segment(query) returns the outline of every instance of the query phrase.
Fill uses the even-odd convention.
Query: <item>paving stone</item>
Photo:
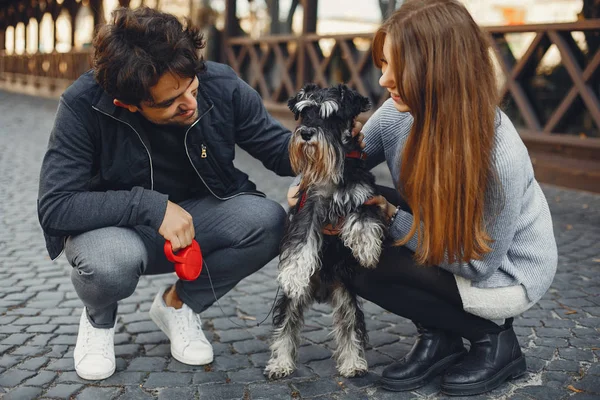
[[[551,359],[554,355],[556,351],[556,349],[552,347],[540,346],[536,346],[538,347],[523,349],[523,352],[529,357],[537,357],[542,359],[547,360]]]
[[[212,369],[208,369],[208,370],[197,372],[193,375],[192,382],[194,385],[198,385],[214,383],[226,383],[229,378],[225,372],[217,371],[213,371]]]
[[[254,368],[246,368],[238,371],[232,371],[228,372],[228,376],[232,383],[245,383],[264,382],[267,380],[263,373],[262,369]]]
[[[161,331],[157,332],[143,333],[137,335],[135,339],[135,343],[140,344],[153,344],[164,343],[168,341],[168,337]]]
[[[167,387],[186,386],[190,384],[192,379],[192,374],[188,373],[160,372],[151,372],[146,381],[143,385],[144,388],[156,388]]]
[[[568,360],[581,361],[588,361],[592,362],[594,360],[594,356],[591,350],[583,350],[575,348],[565,348],[563,349],[559,349],[559,354],[560,358]]]
[[[308,365],[312,371],[317,374],[321,377],[335,376],[339,373],[336,368],[336,364],[333,359],[329,358],[330,359],[326,359],[309,363]]]
[[[412,344],[397,342],[399,343],[394,343],[389,345],[385,345],[378,348],[377,347],[377,351],[386,355],[390,357],[394,360],[398,360],[405,356],[410,350],[412,346]]]
[[[264,368],[266,365],[270,357],[270,352],[267,352],[263,353],[259,353],[253,354],[249,356],[251,361],[254,366]]]
[[[74,370],[73,371],[69,371],[60,373],[56,380],[56,383],[85,383],[89,384],[89,381],[83,379],[78,376]]]
[[[50,319],[50,317],[42,316],[38,316],[36,317],[25,317],[19,318],[12,322],[12,324],[17,325],[37,325],[46,324]]]
[[[42,387],[47,385],[53,381],[57,377],[57,373],[52,371],[46,371],[42,370],[37,372],[37,375],[23,382],[23,386],[35,386]]]
[[[162,371],[164,368],[167,362],[164,358],[158,357],[140,357],[132,360],[127,369],[129,371],[140,371],[147,372]]]
[[[337,383],[341,382],[347,387],[356,388],[361,389],[374,386],[380,379],[380,376],[371,372],[369,372],[362,376],[354,377],[350,378],[340,377]]]
[[[244,397],[244,385],[240,384],[216,384],[212,385],[203,385],[198,387],[199,399],[202,400],[236,400],[240,399]]]
[[[47,370],[56,371],[74,371],[74,362],[72,357],[65,357],[67,358],[58,359],[54,361],[51,361],[46,367]]]
[[[153,345],[145,346],[145,354],[148,356],[166,357],[166,356],[170,357],[171,355],[170,348],[170,344],[161,344],[159,345]]]
[[[216,358],[212,365],[216,370],[223,371],[229,371],[238,369],[243,367],[247,367],[251,365],[249,361],[248,356],[242,355],[223,355],[217,358]]]
[[[136,344],[129,344],[125,345],[115,345],[115,357],[130,356],[134,356],[138,354],[140,349],[140,345]]]
[[[126,325],[126,328],[129,333],[136,334],[136,333],[153,332],[158,331],[159,329],[154,322],[150,321],[142,321],[144,322],[140,322],[130,323]]]
[[[299,392],[303,399],[304,398],[324,395],[337,392],[342,390],[341,384],[332,379],[322,378],[316,381],[306,382],[293,382],[292,385],[293,389]]]
[[[369,367],[372,367],[380,365],[388,365],[394,361],[392,358],[375,350],[367,350],[366,355],[366,357]]]
[[[588,374],[587,376],[583,377],[580,381],[573,384],[574,387],[578,389],[583,390],[587,393],[592,393],[600,396],[600,379],[594,375]]]
[[[55,346],[51,346],[51,348],[50,352],[46,353],[45,355],[49,357],[63,357],[68,350],[68,346],[66,345],[53,345]]]
[[[560,371],[575,372],[579,372],[580,368],[579,362],[574,361],[566,360],[555,360],[550,362],[546,368],[546,370],[551,371]]]
[[[562,390],[554,388],[547,386],[527,386],[522,388],[517,389],[514,393],[517,394],[522,394],[534,399],[544,400],[553,399],[560,399],[565,397],[569,394],[566,390]]]
[[[18,364],[22,359],[22,358],[23,357],[19,356],[4,354],[0,359],[0,367],[6,368],[10,368],[13,366]]]
[[[24,344],[28,340],[34,336],[31,334],[12,334],[5,339],[1,341],[0,340],[0,344],[7,345],[20,345]]]
[[[2,397],[5,400],[30,400],[38,399],[41,393],[42,393],[42,389],[38,387],[21,386],[23,387],[16,388],[12,390]]]
[[[18,385],[25,380],[35,375],[37,373],[34,371],[30,371],[19,369],[11,369],[4,372],[0,375],[0,387],[14,387]]]
[[[28,370],[36,371],[39,369],[49,361],[49,357],[35,357],[26,360],[19,365],[18,368]]]
[[[319,329],[321,330],[317,330],[309,332],[305,332],[302,334],[302,338],[303,337],[314,343],[321,344],[326,342],[332,340],[332,336],[330,331],[323,329]]]
[[[184,399],[194,399],[197,391],[196,388],[165,388],[158,391],[159,394],[158,399],[161,400]]]
[[[104,386],[120,386],[141,385],[144,379],[147,374],[144,372],[138,372],[120,371],[119,372],[117,368],[117,372],[110,377],[100,382],[99,385]]]
[[[76,343],[77,336],[75,335],[59,335],[50,340],[50,344],[57,345],[67,345],[74,346]]]
[[[244,330],[240,329],[230,329],[232,330],[217,332],[219,336],[222,343],[226,343],[235,342],[251,339],[252,335],[248,332]]]
[[[253,384],[249,386],[249,391],[251,395],[252,400],[290,400],[292,391],[287,384],[279,383],[265,383],[261,384]]]
[[[269,346],[266,342],[259,340],[248,340],[246,341],[242,341],[233,343],[233,348],[237,353],[244,354],[252,354],[257,353],[264,352],[269,350]]]
[[[332,352],[324,347],[317,345],[311,345],[313,344],[299,348],[298,363],[305,364],[317,360],[321,360],[332,356]]]
[[[7,325],[5,326],[1,326],[0,329],[0,333],[5,335],[21,333],[26,330],[26,326]]]
[[[203,371],[207,369],[211,369],[213,368],[212,364],[207,366],[199,365],[192,365],[184,364],[173,358],[171,359],[166,367],[166,370],[174,372],[192,372]]]
[[[132,387],[126,387],[125,392],[118,400],[148,400],[156,398],[149,393],[144,391],[139,387],[136,386]]]
[[[45,397],[52,397],[56,398],[67,399],[80,390],[84,386],[77,384],[59,384],[49,389],[45,394]]]
[[[593,365],[588,369],[587,374],[600,376],[600,363],[597,363]]]
[[[104,388],[96,387],[90,386],[92,387],[87,387],[75,398],[78,400],[110,400],[114,399],[118,397],[122,390],[121,388]]]

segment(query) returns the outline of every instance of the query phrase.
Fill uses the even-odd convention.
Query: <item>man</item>
[[[259,269],[277,255],[285,219],[283,207],[260,194],[244,173],[234,168],[233,162],[236,143],[262,162],[266,167],[280,175],[292,175],[287,147],[291,134],[267,113],[259,95],[247,85],[227,66],[203,61],[198,52],[204,45],[201,35],[192,27],[184,28],[174,16],[144,8],[136,10],[120,9],[115,12],[112,23],[102,28],[94,40],[94,68],[80,77],[61,97],[47,152],[41,170],[38,209],[50,256],[54,259],[64,252],[73,269],[71,275],[75,289],[84,304],[74,356],[75,368],[80,377],[92,380],[105,379],[115,372],[114,335],[118,301],[133,294],[141,275],[173,272],[174,268],[162,251],[166,239],[175,250],[187,247],[196,237],[209,267],[217,298],[223,296],[241,280]],[[151,306],[150,316],[170,339],[172,356],[185,364],[202,365],[213,362],[213,351],[201,328],[200,313],[214,302],[213,293],[205,269],[196,281],[181,281],[158,292]]]

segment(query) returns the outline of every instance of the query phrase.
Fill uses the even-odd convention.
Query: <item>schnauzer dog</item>
[[[346,377],[365,375],[368,368],[365,356],[367,334],[363,315],[356,294],[348,289],[358,267],[372,268],[377,266],[387,228],[383,212],[377,205],[364,205],[366,200],[377,194],[374,177],[366,168],[360,144],[351,133],[356,116],[370,108],[369,100],[344,85],[322,89],[314,84],[308,84],[289,100],[288,106],[301,120],[290,141],[290,158],[294,171],[302,176],[299,188],[298,203],[288,214],[288,222],[281,249],[278,280],[284,294],[277,300],[273,322],[275,329],[271,346],[271,356],[264,373],[271,379],[285,377],[294,371],[304,310],[314,302],[330,302],[333,307],[334,327],[333,331],[337,344],[335,356],[339,373]],[[328,224],[339,227],[339,235],[323,235],[322,230]]]

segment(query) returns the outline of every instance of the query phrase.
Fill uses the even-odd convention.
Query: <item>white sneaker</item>
[[[73,353],[75,368],[78,376],[87,380],[100,380],[110,377],[115,371],[116,365],[114,347],[114,328],[104,329],[96,328],[91,325],[87,316],[86,308],[84,307],[81,317],[76,345]]]
[[[167,306],[163,300],[163,296],[167,288],[159,291],[154,300],[149,313],[151,318],[168,337],[171,343],[171,353],[173,357],[184,364],[193,365],[205,365],[213,362],[213,348],[206,338],[202,330],[201,317],[185,304],[179,309]]]

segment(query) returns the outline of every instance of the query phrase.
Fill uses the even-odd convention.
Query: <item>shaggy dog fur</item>
[[[360,145],[352,135],[352,129],[356,116],[370,108],[369,100],[344,85],[321,89],[317,85],[309,84],[287,103],[300,123],[290,140],[290,158],[295,172],[302,175],[298,205],[290,210],[288,224],[281,251],[278,280],[284,294],[277,301],[274,317],[275,330],[271,347],[272,354],[264,373],[271,379],[285,377],[294,371],[304,310],[315,301],[332,303],[333,308],[334,334],[338,347],[334,354],[340,374],[346,377],[364,375],[368,368],[365,356],[367,337],[364,318],[356,295],[348,289],[357,268],[374,268],[378,262],[387,228],[383,212],[377,205],[363,205],[366,200],[377,194],[374,177],[366,168]],[[323,235],[322,230],[327,223],[341,228],[338,236]]]

